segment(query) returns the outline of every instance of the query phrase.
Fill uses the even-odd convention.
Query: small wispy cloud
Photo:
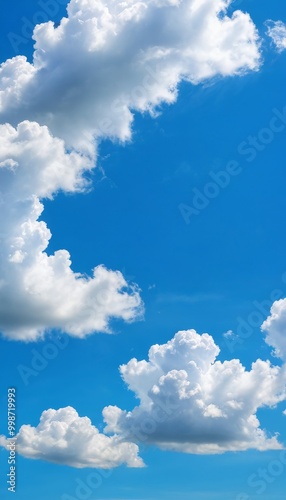
[[[272,40],[278,52],[282,52],[282,51],[286,50],[286,24],[280,20],[277,21],[269,20],[264,24],[267,26],[267,34]]]
[[[148,290],[152,290],[156,288],[156,284],[151,284],[148,286]]]
[[[228,332],[223,333],[223,337],[227,339],[234,338],[236,336],[234,332],[231,330],[226,331]]]

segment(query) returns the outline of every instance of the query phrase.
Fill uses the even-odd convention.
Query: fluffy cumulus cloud
[[[286,299],[282,299],[274,302],[271,308],[270,314],[267,319],[263,322],[262,326],[262,330],[267,334],[265,339],[266,343],[274,348],[274,355],[280,358],[286,362]]]
[[[125,464],[130,467],[140,467],[145,466],[143,462],[138,456],[138,448],[136,444],[124,441],[116,436],[108,437],[101,433],[91,422],[89,418],[85,417],[80,417],[74,408],[70,407],[66,407],[58,410],[50,409],[42,413],[39,424],[36,428],[29,425],[22,425],[17,436],[17,452],[27,458],[43,460],[59,464],[63,464],[78,468],[85,468],[83,467],[109,469]],[[0,443],[3,447],[7,447],[8,441],[1,435]]]
[[[0,227],[1,239],[0,252],[1,256],[0,265],[1,278],[0,283],[0,329],[8,337],[13,339],[34,340],[48,328],[59,328],[73,335],[83,336],[94,331],[108,331],[110,317],[132,320],[141,310],[141,303],[137,287],[129,287],[121,273],[107,270],[102,265],[95,268],[91,278],[72,271],[70,256],[66,250],[60,250],[51,255],[46,253],[51,234],[44,221],[38,221],[44,207],[39,198],[50,197],[59,190],[67,192],[81,191],[86,185],[82,172],[93,167],[93,160],[74,152],[67,153],[62,140],[52,137],[47,127],[26,121],[19,124],[16,130],[10,125],[0,125],[0,169],[1,185],[0,189],[1,215]]]
[[[225,362],[218,360],[219,350],[212,337],[206,333],[199,335],[194,329],[180,332],[164,345],[155,344],[150,348],[148,361],[133,359],[120,367],[121,377],[140,402],[132,411],[126,411],[114,406],[106,406],[103,411],[103,417],[106,424],[103,434],[98,431],[87,417],[80,417],[74,408],[69,407],[56,410],[50,409],[43,412],[38,426],[22,425],[17,436],[17,451],[25,457],[80,467],[112,468],[124,464],[133,467],[141,467],[145,465],[138,455],[140,444],[153,444],[162,449],[195,454],[211,454],[252,449],[264,450],[284,448],[278,438],[278,433],[271,435],[261,426],[256,413],[261,408],[275,408],[277,404],[286,400],[286,365],[276,366],[260,359],[256,360],[248,371],[237,358]],[[0,446],[7,447],[8,442],[4,436],[0,436]]]
[[[111,0],[71,0],[67,8],[67,15],[57,27],[51,22],[36,26],[33,37],[35,41],[34,62],[30,63],[23,57],[19,56],[5,62],[0,69],[0,120],[14,125],[26,119],[48,125],[53,134],[66,140],[68,144],[82,150],[90,149],[91,138],[109,137],[125,140],[131,136],[132,110],[152,111],[162,102],[170,103],[176,99],[177,85],[183,79],[195,84],[218,75],[227,76],[257,69],[259,65],[259,44],[256,29],[249,15],[238,10],[228,17],[227,10],[231,0],[154,0],[145,1],[129,0],[122,2]]]
[[[267,34],[272,40],[278,52],[283,52],[286,48],[286,24],[281,21],[274,21],[270,20],[266,22],[267,30]]]
[[[61,191],[70,193],[83,191],[87,185],[85,173],[95,166],[97,144],[103,137],[124,141],[130,138],[134,111],[156,113],[160,103],[172,103],[176,100],[178,83],[183,80],[196,84],[212,77],[241,74],[259,67],[259,42],[256,29],[248,14],[238,11],[228,15],[229,0],[151,0],[147,2],[132,0],[121,2],[110,0],[71,0],[67,8],[67,14],[57,26],[50,22],[36,26],[33,37],[35,41],[34,59],[31,63],[22,55],[1,63],[0,72],[0,175],[1,188],[0,199],[2,214],[0,232],[1,273],[0,282],[0,329],[9,339],[36,340],[46,329],[59,328],[73,335],[83,336],[94,331],[108,331],[111,317],[132,320],[142,313],[142,306],[137,288],[128,285],[121,273],[107,270],[102,266],[95,267],[91,277],[72,272],[70,254],[65,250],[59,250],[53,256],[46,253],[51,234],[43,220],[39,220],[43,210],[43,201]]]
[[[154,345],[150,348],[148,361],[133,359],[120,367],[121,374],[129,389],[133,391],[141,403],[131,411],[126,411],[114,406],[109,406],[104,409],[103,413],[106,424],[106,432],[116,432],[128,439],[136,441],[156,444],[161,448],[190,453],[219,453],[227,451],[237,451],[253,448],[261,450],[281,448],[277,435],[270,436],[261,428],[256,413],[260,407],[272,407],[286,398],[286,367],[271,366],[269,361],[256,360],[248,372],[237,359],[222,362],[217,359],[219,349],[211,336],[207,334],[199,335],[193,330],[178,332],[173,339],[162,345]]]

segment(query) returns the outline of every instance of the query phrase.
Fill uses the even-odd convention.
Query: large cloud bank
[[[228,16],[229,0],[161,0],[116,2],[112,0],[71,0],[67,8],[67,15],[57,27],[51,22],[36,26],[34,33],[35,49],[33,62],[29,63],[23,55],[3,62],[0,68],[0,162],[1,209],[2,213],[0,232],[1,275],[0,288],[0,329],[8,339],[36,340],[48,329],[57,328],[80,337],[96,331],[109,331],[112,317],[131,321],[142,314],[142,305],[137,288],[127,284],[121,273],[107,270],[102,266],[95,267],[92,276],[84,276],[72,270],[70,254],[62,249],[48,257],[47,249],[51,234],[45,223],[39,220],[43,210],[43,199],[55,196],[58,191],[74,193],[86,188],[85,173],[95,166],[97,144],[103,137],[124,141],[130,138],[134,111],[155,113],[161,104],[175,102],[179,82],[183,79],[195,84],[217,76],[230,76],[258,69],[260,56],[256,29],[248,14],[237,11]]]
[[[247,371],[238,359],[222,362],[216,359],[220,351],[209,334],[198,335],[194,330],[179,331],[173,339],[162,345],[154,345],[150,348],[148,361],[133,359],[120,367],[122,378],[141,402],[131,411],[126,411],[114,406],[107,406],[102,413],[107,424],[106,432],[115,432],[129,439],[158,445],[160,448],[190,453],[219,453],[227,451],[240,451],[252,448],[263,450],[281,448],[276,436],[269,436],[260,426],[256,413],[259,408],[276,406],[278,402],[286,400],[286,367],[272,366],[269,361],[256,360]]]
[[[2,204],[2,215],[0,225],[2,236],[0,251],[1,256],[0,309],[0,327],[6,336],[15,339],[34,340],[48,328],[59,328],[73,335],[83,336],[94,331],[108,331],[108,320],[113,317],[131,321],[142,309],[140,298],[136,287],[128,287],[121,273],[109,271],[102,266],[95,267],[92,277],[86,277],[72,271],[69,253],[65,250],[59,250],[53,255],[48,256],[46,251],[51,235],[45,223],[38,220],[43,210],[40,198],[50,197],[60,189],[66,192],[82,190],[85,184],[82,174],[83,170],[92,167],[92,161],[75,152],[67,153],[62,140],[52,137],[46,127],[26,121],[19,124],[16,130],[10,125],[0,125],[0,165]]]
[[[163,102],[174,102],[177,86],[182,79],[195,83],[218,75],[225,76],[257,69],[259,65],[259,44],[256,29],[248,14],[237,11],[230,18],[226,13],[231,0],[150,0],[145,2],[133,0],[118,2],[111,0],[72,0],[67,8],[68,14],[56,28],[52,22],[39,25],[34,30],[35,49],[33,65],[22,56],[6,61],[2,66],[0,76],[0,120],[10,122],[14,125],[26,119],[48,125],[53,134],[65,139],[68,144],[80,148],[87,146],[92,137],[116,137],[122,140],[129,139],[131,132],[132,110],[149,111]]]

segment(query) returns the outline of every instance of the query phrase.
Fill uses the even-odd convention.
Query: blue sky
[[[244,68],[243,75],[216,75],[193,84],[185,81],[178,81],[178,97],[172,105],[162,101],[158,115],[133,110],[132,138],[123,144],[118,136],[112,141],[107,133],[98,139],[96,169],[87,173],[93,184],[85,193],[60,192],[52,199],[41,199],[45,208],[41,218],[51,230],[52,237],[46,250],[49,256],[59,249],[69,249],[73,271],[89,276],[94,266],[104,264],[108,270],[119,270],[127,281],[138,285],[145,310],[144,314],[130,322],[110,317],[108,321],[113,334],[98,332],[87,336],[69,332],[60,322],[53,327],[49,324],[43,338],[37,332],[32,339],[16,337],[16,323],[2,321],[1,356],[2,370],[1,413],[6,415],[7,387],[17,387],[17,431],[25,423],[37,428],[42,411],[73,407],[81,417],[88,416],[100,432],[104,432],[102,409],[111,405],[130,411],[140,403],[119,374],[119,366],[128,363],[131,358],[147,360],[150,346],[167,344],[178,331],[193,329],[200,335],[207,332],[220,348],[219,361],[238,359],[248,369],[259,358],[281,368],[281,385],[284,358],[271,355],[279,328],[285,332],[285,316],[276,328],[273,320],[268,330],[269,343],[260,329],[274,301],[286,297],[285,224],[286,204],[284,192],[285,172],[285,127],[270,138],[267,132],[273,119],[285,106],[285,73],[286,51],[279,52],[266,32],[265,20],[286,21],[283,0],[274,0],[259,6],[252,0],[243,0],[230,6],[229,14],[237,8],[249,13],[260,34],[262,61],[256,71]],[[124,500],[183,499],[283,500],[285,489],[286,459],[282,449],[231,451],[221,454],[197,454],[162,449],[151,438],[150,443],[137,443],[146,468],[119,466],[108,471],[99,467],[78,468],[42,460],[32,460],[20,454],[17,464],[17,497],[21,500],[71,500],[77,499]],[[23,53],[31,62],[32,44],[23,34],[23,16],[30,20],[42,10],[40,2],[30,1],[6,4],[1,21],[1,62]],[[231,177],[227,188],[216,187],[217,193],[197,215],[182,216],[182,206],[194,208],[194,192],[205,193],[213,174],[224,171],[230,162],[238,162],[239,174]],[[285,443],[285,398],[270,405],[261,403],[257,413],[261,428],[274,436],[278,431],[280,443]],[[26,94],[28,104],[18,103],[15,113],[9,106],[0,114],[15,127],[22,119],[35,120],[37,110]],[[251,137],[267,137],[252,161],[239,152],[239,147]],[[1,450],[0,491],[5,499],[9,496],[6,486],[7,451]],[[67,151],[80,149],[77,139],[68,143],[68,132],[58,133],[59,126],[51,122],[51,131],[67,143]],[[66,5],[61,1],[50,20],[58,23],[65,14]],[[11,32],[20,36],[17,53],[11,43]],[[32,361],[40,354],[43,365],[36,371]],[[7,424],[5,418],[1,420],[0,433],[7,435]],[[54,359],[46,360],[46,353],[52,344]],[[59,337],[67,344],[62,348],[56,346]],[[34,371],[23,377],[23,366]],[[246,335],[241,334],[241,324],[247,325]],[[146,37],[151,36],[146,26]]]

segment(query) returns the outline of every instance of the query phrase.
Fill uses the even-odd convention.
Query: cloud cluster
[[[85,468],[83,467],[110,469],[125,464],[130,467],[143,467],[144,463],[138,456],[138,448],[136,444],[122,441],[118,436],[108,437],[99,432],[97,428],[93,426],[89,418],[85,417],[80,417],[74,408],[70,407],[66,407],[58,410],[50,409],[42,413],[38,427],[33,427],[27,424],[21,427],[17,436],[17,452],[26,457],[32,459],[39,459],[59,464],[63,464],[78,468]],[[8,442],[2,435],[0,438],[0,444],[7,447]]]
[[[266,332],[266,336],[265,340],[267,344],[274,348],[274,355],[286,362],[286,299],[280,299],[282,300],[275,301],[271,307],[270,314],[267,319],[263,322],[262,327],[262,331]]]
[[[162,449],[197,454],[213,454],[231,451],[282,449],[282,445],[278,440],[278,433],[271,436],[260,425],[257,415],[259,408],[272,408],[286,399],[286,365],[274,366],[268,361],[257,359],[247,371],[238,359],[218,361],[219,349],[212,337],[206,333],[199,335],[195,330],[180,331],[165,344],[161,345],[155,344],[150,348],[148,361],[133,359],[120,367],[121,377],[139,400],[139,404],[131,411],[122,410],[116,406],[106,406],[103,411],[103,417],[106,424],[104,434],[100,434],[87,417],[81,419],[72,407],[44,411],[39,424],[36,428],[26,425],[21,427],[17,437],[17,451],[27,458],[39,459],[79,467],[113,468],[124,463],[131,467],[140,467],[144,465],[138,454],[140,443],[153,444]],[[2,436],[0,440],[0,446],[7,446],[7,440]]]
[[[5,62],[0,69],[0,120],[14,125],[26,119],[48,126],[54,135],[65,139],[68,144],[82,150],[90,149],[92,137],[107,137],[125,140],[131,137],[132,110],[151,111],[163,102],[171,103],[176,99],[178,83],[183,79],[195,84],[218,75],[223,76],[233,75],[258,68],[260,56],[257,31],[248,14],[237,11],[230,17],[226,13],[231,0],[161,0],[116,2],[112,0],[71,0],[67,8],[67,15],[57,27],[51,22],[36,26],[34,33],[35,47],[33,64],[19,56]]]
[[[139,405],[129,412],[114,406],[107,406],[102,413],[107,424],[105,432],[115,432],[131,440],[157,444],[160,448],[190,453],[219,453],[227,451],[239,451],[253,448],[261,450],[281,448],[276,436],[268,436],[266,431],[262,430],[256,414],[260,407],[271,407],[286,399],[286,367],[271,366],[269,361],[256,360],[248,372],[237,359],[222,362],[216,359],[219,353],[219,349],[209,334],[198,335],[194,330],[178,331],[173,339],[162,345],[153,345],[149,351],[149,360],[139,361],[135,358],[120,367],[122,378],[140,401]]]
[[[121,273],[97,266],[90,277],[72,271],[69,252],[62,249],[49,256],[47,250],[51,234],[41,217],[45,198],[53,198],[58,192],[75,193],[84,191],[88,185],[86,174],[96,165],[96,148],[101,139],[130,140],[134,111],[156,114],[161,104],[175,102],[179,84],[182,80],[197,84],[211,78],[236,75],[259,69],[260,62],[260,44],[255,26],[249,15],[238,10],[229,16],[230,0],[158,0],[117,2],[113,0],[70,0],[66,15],[57,26],[50,22],[39,25],[34,30],[35,50],[32,64],[23,55],[8,60],[0,66],[0,201],[1,207],[0,238],[0,330],[10,339],[35,340],[48,329],[59,328],[75,336],[82,337],[95,331],[108,331],[111,317],[130,321],[142,313],[142,304],[137,287],[128,285]],[[286,368],[257,359],[247,371],[237,359],[218,361],[219,349],[210,335],[188,330],[178,332],[168,343],[151,347],[148,361],[133,359],[120,367],[122,378],[140,401],[131,412],[110,405],[102,411],[109,436],[100,433],[87,417],[81,418],[72,407],[44,411],[38,427],[22,426],[17,437],[18,452],[26,457],[81,467],[112,468],[124,463],[133,467],[143,467],[136,442],[154,443],[161,448],[193,453],[216,453],[253,448],[261,450],[281,448],[277,435],[269,436],[261,427],[256,413],[260,407],[272,407],[286,399]],[[262,325],[268,344],[274,347],[277,356],[286,360],[285,326],[286,320],[286,299],[274,303],[269,317]],[[279,51],[285,48],[285,25],[279,21],[268,24],[268,33]],[[5,446],[8,442],[2,437],[0,443]]]
[[[234,75],[258,69],[260,57],[257,31],[248,14],[237,11],[228,16],[229,0],[161,0],[116,2],[112,0],[71,0],[67,8],[67,16],[56,26],[51,22],[40,24],[34,29],[35,50],[32,64],[23,55],[7,60],[0,67],[0,160],[1,209],[2,213],[0,232],[1,275],[0,286],[0,329],[10,339],[35,340],[49,328],[59,328],[73,335],[82,336],[97,331],[108,331],[111,317],[132,320],[142,313],[142,305],[137,288],[128,286],[121,273],[107,270],[102,266],[96,266],[91,277],[72,271],[70,256],[65,249],[48,256],[47,249],[51,234],[43,220],[39,220],[43,210],[43,199],[54,196],[60,190],[64,192],[81,192],[87,185],[85,173],[95,166],[97,144],[103,137],[124,141],[130,138],[134,111],[155,113],[161,103],[175,102],[179,81],[185,80],[196,84],[212,77]]]
[[[83,172],[93,167],[93,160],[74,152],[66,152],[63,140],[52,137],[47,127],[26,121],[19,124],[16,130],[10,125],[0,125],[1,143],[0,141],[1,212],[0,231],[2,236],[0,248],[1,259],[0,268],[1,275],[0,288],[0,328],[5,335],[13,339],[34,340],[48,328],[59,328],[73,335],[82,336],[95,331],[108,331],[108,322],[111,317],[132,320],[142,309],[139,293],[136,287],[129,287],[121,273],[109,271],[102,266],[95,267],[91,278],[72,271],[69,253],[65,250],[60,250],[49,256],[46,252],[51,234],[44,221],[38,221],[44,207],[39,199],[50,197],[59,190],[74,192],[83,190],[86,184]]]
[[[283,52],[286,48],[286,24],[281,21],[275,21],[269,20],[266,22],[267,30],[267,34],[272,40],[278,52]]]

